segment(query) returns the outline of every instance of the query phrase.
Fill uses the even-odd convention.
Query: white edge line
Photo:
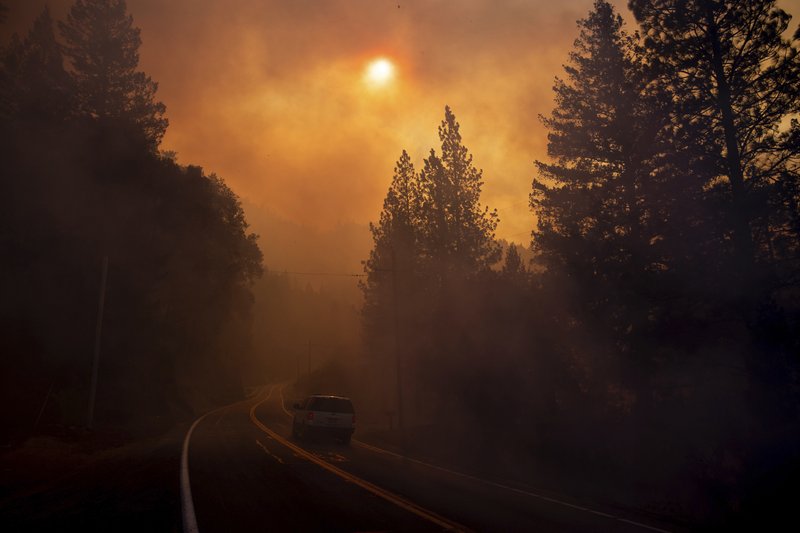
[[[292,413],[286,409],[285,404],[285,399],[283,393],[284,386],[281,386],[279,390],[280,395],[281,399],[281,407],[285,414],[291,418],[292,417],[293,417]]]
[[[663,533],[670,533],[669,531],[658,528],[603,512],[592,509],[521,489],[505,485],[492,481],[480,478],[408,457],[370,445],[356,439],[352,439],[354,443],[362,447],[375,452],[406,460],[423,466],[492,486],[524,495],[593,514],[631,524],[636,526]]]
[[[183,529],[184,533],[199,533],[191,490],[191,486],[188,467],[188,453],[190,440],[194,430],[202,420],[211,414],[226,408],[226,406],[205,413],[197,419],[196,419],[185,436],[182,448],[180,475],[181,506],[183,523]],[[267,396],[264,401],[270,397],[275,386],[271,387]]]
[[[279,463],[281,464],[285,464],[285,463],[282,458],[279,457],[271,452],[260,440],[256,439],[256,443],[266,454],[270,456]],[[267,435],[270,439],[269,435]]]
[[[376,452],[381,453],[402,459],[450,474],[493,486],[550,502],[562,505],[608,518],[617,518],[612,515],[545,496],[495,482],[483,479],[470,475],[428,463],[412,458],[400,455],[390,451],[375,447],[354,439],[353,442],[360,446]]]
[[[644,528],[662,533],[670,533],[669,531],[665,530],[659,528],[634,521],[627,519],[621,518],[617,518],[617,520],[631,524],[637,526]]]
[[[492,481],[480,478],[474,476],[435,465],[367,444],[357,439],[353,439],[353,443],[375,452],[406,460],[423,466],[492,486],[559,505],[564,506],[599,516],[606,518],[623,522],[646,529],[663,533],[670,533],[669,531],[592,509],[521,489],[505,485]],[[286,414],[291,417],[292,415],[285,407],[283,392],[283,386],[279,390],[281,398],[281,407]]]
[[[474,481],[542,500],[600,516],[624,522],[632,525],[662,533],[670,533],[669,531],[631,520],[623,518],[610,514],[592,509],[521,489],[505,485],[428,463],[370,445],[356,439],[352,439],[354,443],[362,447],[375,452],[406,460],[420,465]]]
[[[184,533],[199,533],[191,492],[191,488],[188,467],[188,452],[191,435],[196,427],[210,412],[199,417],[192,425],[187,433],[183,443],[181,462],[180,482],[181,498],[181,504]]]

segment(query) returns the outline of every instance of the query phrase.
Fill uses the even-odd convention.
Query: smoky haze
[[[391,1],[34,0],[4,3],[0,91],[0,202],[0,380],[3,442],[26,453],[44,440],[60,449],[82,442],[83,453],[185,433],[193,420],[224,405],[243,409],[272,394],[279,417],[309,394],[328,393],[353,398],[358,442],[468,474],[637,513],[677,529],[760,528],[764,516],[786,517],[798,492],[794,482],[800,470],[800,121],[800,32],[790,13],[800,13],[800,1],[565,0],[561,2]],[[224,434],[226,446],[244,433],[241,428]]]
[[[129,8],[142,32],[141,67],[159,83],[159,97],[166,105],[171,124],[161,148],[176,151],[180,162],[197,164],[223,175],[245,201],[292,223],[326,230],[347,223],[366,224],[375,220],[399,150],[404,147],[419,159],[436,143],[435,129],[444,103],[452,105],[469,126],[469,138],[479,166],[487,171],[486,202],[501,211],[500,237],[518,241],[528,241],[532,220],[525,201],[532,174],[532,159],[546,157],[546,137],[536,117],[550,109],[552,98],[550,86],[574,38],[574,23],[592,4],[587,0],[555,3],[509,2],[500,9],[488,2],[470,1],[453,10],[449,2],[269,2],[237,0],[231,3],[182,1],[169,2],[129,1]],[[397,63],[397,85],[375,93],[366,92],[361,79],[366,63],[375,56],[387,56]],[[46,1],[12,2],[4,33],[25,32]],[[47,2],[55,17],[66,13],[70,1]],[[269,234],[256,225],[254,230],[269,239]]]

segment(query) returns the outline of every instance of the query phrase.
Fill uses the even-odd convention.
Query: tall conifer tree
[[[798,53],[798,33],[789,39],[783,38],[791,17],[776,7],[774,0],[630,0],[629,4],[644,30],[652,62],[658,71],[660,84],[673,95],[674,109],[673,128],[680,133],[676,150],[703,148],[708,165],[691,170],[707,189],[709,201],[726,206],[723,225],[717,236],[718,241],[732,243],[731,257],[735,262],[727,269],[736,273],[734,282],[740,291],[750,291],[754,281],[754,265],[769,256],[775,239],[788,236],[796,241],[799,236],[792,227],[792,201],[781,195],[789,190],[797,190],[798,146],[782,126],[787,119],[800,111],[800,57]]]
[[[386,196],[378,224],[370,224],[374,246],[365,264],[365,270],[368,276],[366,283],[362,287],[365,292],[368,307],[380,306],[389,296],[387,291],[389,275],[393,269],[403,270],[406,274],[416,270],[419,253],[418,245],[420,228],[419,211],[420,202],[418,177],[408,154],[404,149],[395,167],[393,178]]]
[[[46,7],[35,21],[30,31],[24,39],[20,39],[15,35],[5,52],[3,60],[4,81],[3,86],[3,112],[9,116],[14,115],[28,119],[62,119],[70,114],[73,100],[73,84],[65,69],[61,48],[55,38],[53,21]]]
[[[428,262],[428,266],[440,280],[453,273],[460,278],[466,278],[488,268],[499,259],[500,249],[494,239],[494,233],[499,219],[496,211],[481,205],[480,198],[483,184],[482,171],[473,167],[472,156],[462,142],[459,124],[450,108],[446,105],[444,119],[439,128],[439,136],[441,143],[441,156],[437,156],[433,149],[424,162],[424,167],[420,174],[422,234],[423,259]]]
[[[416,319],[412,299],[420,291],[419,274],[420,195],[419,180],[410,157],[404,149],[396,164],[392,180],[377,224],[369,224],[374,246],[364,264],[366,279],[360,285],[365,298],[362,313],[366,343],[373,354],[393,354],[396,347],[396,330],[400,322],[407,328],[410,319]],[[398,301],[401,291],[405,300],[401,306]]]
[[[605,0],[597,0],[590,15],[578,23],[581,31],[566,67],[567,80],[556,79],[556,106],[551,115],[542,119],[549,132],[548,152],[554,163],[536,162],[539,177],[534,181],[530,204],[538,218],[533,244],[551,274],[562,276],[577,289],[580,296],[576,304],[592,324],[599,317],[607,329],[616,333],[619,341],[637,329],[633,324],[647,315],[644,289],[664,266],[664,256],[657,250],[664,213],[659,207],[663,191],[653,171],[663,120],[659,114],[660,100],[647,92],[647,77],[636,38],[624,32],[622,19]]]
[[[128,14],[125,0],[76,0],[60,28],[66,42],[65,52],[70,63],[77,83],[78,109],[81,114],[101,119],[118,119],[135,124],[144,134],[153,148],[157,147],[167,127],[164,104],[155,99],[157,84],[144,73],[137,70],[139,60],[140,30],[133,26],[132,16]]]

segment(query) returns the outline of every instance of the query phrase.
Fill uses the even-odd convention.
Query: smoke
[[[532,159],[546,157],[546,137],[537,117],[552,108],[551,84],[575,36],[575,21],[588,11],[591,0],[569,0],[558,3],[461,1],[455,9],[451,2],[334,2],[237,0],[233,2],[129,0],[129,10],[142,31],[141,66],[159,85],[159,98],[166,103],[170,126],[162,148],[178,152],[178,162],[197,164],[222,176],[243,199],[289,221],[328,230],[348,221],[363,225],[376,218],[396,159],[403,147],[418,161],[437,143],[436,130],[445,104],[451,105],[461,121],[465,142],[485,172],[485,203],[501,211],[499,236],[518,240],[533,225],[526,200],[533,174]],[[368,93],[360,80],[365,63],[377,55],[389,56],[398,66],[397,83],[386,91]],[[3,37],[14,31],[25,32],[45,1],[12,2]],[[63,18],[71,1],[48,2],[54,17]]]

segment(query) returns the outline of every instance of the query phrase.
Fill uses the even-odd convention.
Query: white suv
[[[345,444],[348,444],[355,429],[355,414],[352,402],[349,398],[326,395],[313,395],[300,402],[294,404],[294,412],[292,428],[292,436],[296,438],[324,434],[331,435]]]

